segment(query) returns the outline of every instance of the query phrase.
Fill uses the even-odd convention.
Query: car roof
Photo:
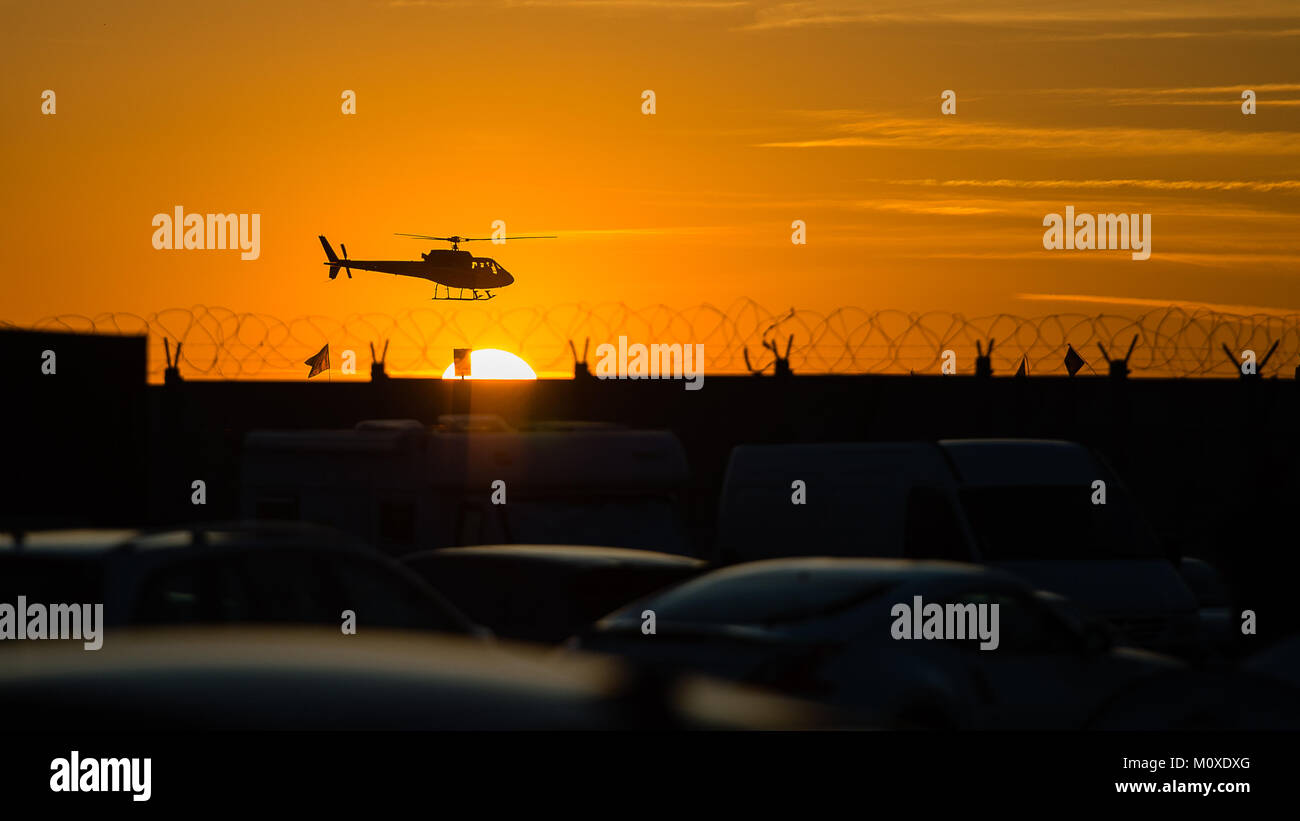
[[[813,573],[857,577],[865,583],[893,583],[928,580],[948,580],[957,581],[965,579],[1016,581],[1016,577],[988,566],[942,561],[874,558],[831,557],[792,557],[753,561],[718,569],[697,578],[694,583],[702,583],[708,579],[765,576],[794,576]]]
[[[140,530],[122,529],[59,529],[32,531],[19,533],[9,532],[0,533],[0,553],[35,552],[65,555],[74,554],[98,553],[117,548],[139,534]]]
[[[596,630],[625,630],[638,624],[644,608],[657,611],[659,628],[751,639],[768,639],[814,627],[813,622],[838,619],[884,597],[897,601],[912,595],[945,596],[976,585],[1030,592],[1032,588],[1011,574],[983,566],[937,561],[828,557],[763,560],[733,565],[706,573],[625,606],[596,623]],[[833,604],[834,613],[825,609]]]
[[[182,548],[204,550],[273,547],[306,547],[367,552],[366,546],[331,528],[299,522],[230,522],[200,523],[183,527],[166,527],[155,529],[72,529],[0,534],[0,555],[20,555],[50,557],[65,556],[101,556],[116,551],[135,551]]]
[[[407,562],[448,560],[452,561],[479,558],[505,558],[546,563],[560,563],[574,565],[604,566],[623,565],[705,567],[708,563],[701,559],[656,551],[616,547],[538,544],[504,544],[446,548],[422,551],[402,557]]]

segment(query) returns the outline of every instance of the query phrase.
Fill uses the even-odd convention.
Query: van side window
[[[957,514],[947,494],[938,487],[919,485],[912,488],[906,500],[904,539],[904,557],[911,559],[947,560],[968,562],[972,559],[963,534]]]

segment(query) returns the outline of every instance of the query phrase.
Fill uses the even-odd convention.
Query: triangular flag
[[[1087,362],[1073,349],[1072,345],[1067,344],[1067,352],[1065,356],[1064,363],[1069,375],[1074,376]]]
[[[1027,356],[1022,355],[1022,361],[1015,375],[1018,377],[1027,377]]]
[[[329,344],[327,344],[315,355],[305,361],[304,363],[312,367],[308,375],[309,379],[317,375],[330,369],[329,348]]]

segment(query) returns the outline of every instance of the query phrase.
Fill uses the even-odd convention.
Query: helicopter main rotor
[[[457,236],[444,237],[406,233],[395,233],[394,235],[414,239],[444,241],[450,242],[452,246],[452,250],[458,250],[458,245],[463,242],[481,241],[527,239],[548,238],[558,238],[554,235],[533,236],[472,238]]]

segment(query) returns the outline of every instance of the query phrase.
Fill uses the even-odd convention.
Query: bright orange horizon
[[[431,307],[431,283],[370,273],[327,281],[317,234],[360,259],[414,259],[436,245],[394,237],[394,232],[487,236],[499,219],[514,233],[559,233],[558,240],[469,247],[500,262],[518,279],[491,303],[495,311],[565,304],[729,305],[748,297],[767,307],[829,311],[842,306],[981,314],[1129,313],[1169,303],[1237,306],[1273,314],[1300,309],[1295,225],[1300,214],[1300,10],[1288,2],[1210,3],[1095,2],[1028,8],[1019,2],[911,3],[542,0],[470,3],[400,2],[236,3],[196,8],[164,3],[26,3],[7,6],[3,104],[5,294],[0,319],[24,325],[52,315],[152,312],[201,304],[280,317],[400,314]],[[1138,262],[1122,251],[1045,251],[1042,219],[1069,206],[1080,212],[1152,213],[1152,257]],[[242,262],[237,251],[157,251],[151,246],[154,214],[185,212],[261,214],[260,257]],[[807,223],[807,245],[791,244],[793,220]],[[956,91],[957,114],[939,113],[945,89]],[[57,93],[57,114],[41,115],[44,89]],[[1241,113],[1243,89],[1256,91],[1257,114]],[[341,114],[341,93],[355,90],[357,114]],[[449,303],[469,323],[482,305]],[[656,114],[641,113],[645,89],[656,92]]]

